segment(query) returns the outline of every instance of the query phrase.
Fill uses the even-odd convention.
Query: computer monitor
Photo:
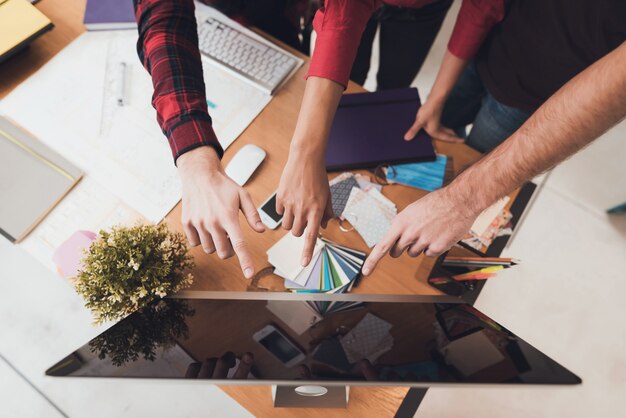
[[[468,304],[452,297],[303,294],[277,293],[183,292],[175,297],[158,300],[117,323],[51,367],[45,374],[52,376],[179,379],[205,380],[217,384],[266,384],[298,387],[305,392],[316,388],[380,385],[423,387],[447,385],[568,385],[582,383],[580,378],[530,344]]]
[[[158,300],[125,318],[54,365],[45,373],[50,376],[100,377],[126,377],[172,379],[209,379],[218,384],[244,384],[393,385],[424,387],[447,384],[576,384],[582,382],[580,378],[507,329],[468,304],[451,297],[342,295],[271,293],[184,292],[175,297]]]

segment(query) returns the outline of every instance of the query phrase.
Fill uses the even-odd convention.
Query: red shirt
[[[175,160],[185,152],[204,145],[212,146],[222,157],[223,151],[212,128],[211,119],[208,113],[198,42],[193,0],[134,0],[139,36],[137,47],[140,59],[152,77],[154,88],[152,103],[157,112],[157,120],[162,130],[167,137]],[[326,0],[316,14],[313,23],[318,36],[308,75],[327,78],[347,86],[350,71],[365,25],[373,13],[381,4],[383,0]],[[456,56],[467,59],[472,57],[493,25],[504,17],[504,0],[464,0],[447,49]],[[435,0],[385,0],[390,5],[419,8]]]
[[[382,0],[325,0],[323,5],[316,14],[313,23],[317,36],[316,43],[309,70],[308,75],[330,79],[346,86],[348,82],[351,68],[355,58],[363,30],[372,14],[383,2]],[[504,18],[504,0],[463,0],[451,38],[448,44],[449,52],[462,59],[472,58],[493,26]],[[433,2],[435,0],[384,0],[386,4],[405,7],[418,8]]]

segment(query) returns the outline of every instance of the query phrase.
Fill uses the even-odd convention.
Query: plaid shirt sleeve
[[[197,27],[194,12],[193,0],[133,0],[139,35],[137,46],[138,55],[144,66],[152,76],[154,91],[152,102],[157,114],[157,120],[170,145],[175,163],[177,158],[186,152],[201,146],[212,146],[221,158],[223,151],[214,132],[207,107],[201,61],[198,46]]]

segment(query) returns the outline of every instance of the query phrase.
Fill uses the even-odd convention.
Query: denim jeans
[[[530,117],[531,113],[505,105],[497,101],[485,88],[476,69],[475,63],[471,61],[463,72],[453,89],[444,107],[441,120],[443,125],[453,129],[460,136],[466,138],[466,144],[483,153],[488,152],[504,141],[512,134]],[[469,135],[466,134],[466,129],[469,124],[473,125]]]

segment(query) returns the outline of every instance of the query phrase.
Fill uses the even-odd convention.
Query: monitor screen
[[[328,384],[390,384],[414,386],[428,386],[439,383],[474,384],[580,384],[578,377],[519,337],[468,304],[424,302],[409,298],[391,301],[335,300],[310,296],[305,300],[285,298],[260,299],[208,298],[182,298],[158,300],[122,320],[50,368],[46,373],[52,376],[125,377],[192,379],[217,379],[220,383],[321,382]]]

